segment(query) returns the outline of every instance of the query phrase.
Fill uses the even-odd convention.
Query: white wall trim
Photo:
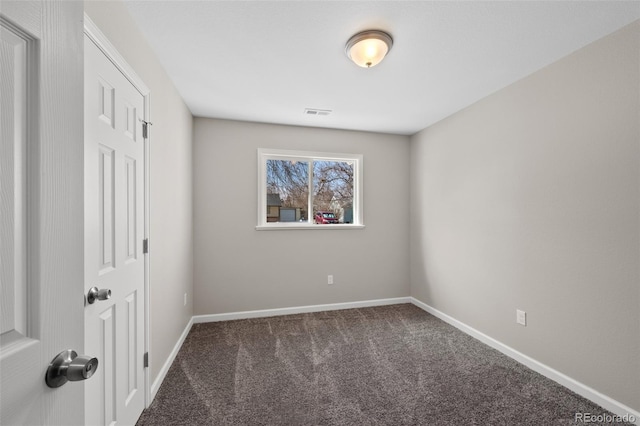
[[[136,88],[143,96],[150,93],[149,89],[141,78],[137,74],[115,47],[102,32],[86,13],[84,15],[84,32],[96,45],[120,70],[125,76]]]
[[[151,390],[150,391],[151,395],[149,403],[149,406],[154,399],[168,372],[184,342],[194,322],[192,317],[187,324],[184,329],[180,337],[176,343],[173,349],[166,360],[162,368],[151,386]]]
[[[409,297],[411,303],[438,318],[486,344],[535,371],[599,405],[615,414],[622,416],[626,416],[631,420],[639,424],[640,420],[640,412],[633,409],[566,375],[520,352],[473,328],[440,311],[413,297]]]
[[[393,298],[340,303],[295,307],[261,310],[247,311],[217,314],[203,315],[193,316],[193,323],[202,323],[224,321],[242,319],[257,318],[305,313],[369,307],[389,305],[407,303],[411,303],[410,297]]]

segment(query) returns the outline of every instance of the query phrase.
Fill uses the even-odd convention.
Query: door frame
[[[135,88],[140,92],[144,99],[143,121],[149,122],[150,116],[150,91],[144,82],[87,14],[84,13],[84,33],[105,55]],[[149,196],[150,180],[150,132],[148,127],[146,137],[143,138],[144,150],[144,239],[149,239],[149,230],[150,200]],[[148,249],[144,256],[144,343],[144,354],[149,354],[150,348],[150,297],[149,278],[150,256]],[[151,403],[150,382],[151,361],[149,355],[144,355],[147,360],[144,370],[144,384],[145,406],[147,409]]]

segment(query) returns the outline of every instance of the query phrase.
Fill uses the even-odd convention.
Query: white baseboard
[[[393,298],[351,302],[305,306],[274,309],[247,311],[220,314],[200,315],[193,317],[193,323],[199,323],[213,322],[242,319],[257,318],[304,313],[327,311],[388,305],[407,303],[411,303],[411,297]]]
[[[163,366],[158,375],[151,386],[150,393],[149,405],[152,403],[171,366],[174,361],[186,338],[193,324],[193,316],[187,324],[184,329],[181,335]]]
[[[629,407],[566,375],[518,351],[471,327],[428,305],[410,296],[411,303],[471,336],[475,338],[535,371],[599,405],[609,411],[620,416],[625,416],[633,423],[640,424],[640,412]]]

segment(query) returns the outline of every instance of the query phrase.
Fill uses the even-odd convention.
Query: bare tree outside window
[[[361,191],[359,188],[361,156],[350,154],[331,155],[325,154],[314,155],[310,153],[274,150],[266,153],[259,150],[261,165],[261,217],[260,222],[274,226],[281,222],[285,227],[287,222],[296,222],[300,224],[349,224],[362,226],[361,211],[357,211],[360,204]]]
[[[309,167],[307,162],[303,162],[290,160],[267,160],[267,189],[268,193],[279,194],[283,206],[290,207],[306,207],[308,202],[309,174]]]
[[[333,213],[338,223],[351,223],[352,219],[353,189],[353,163],[341,161],[312,161],[313,189],[313,214],[320,212]],[[283,160],[269,159],[266,163],[267,185],[267,194],[279,196],[280,208],[290,208],[296,210],[296,218],[306,220],[309,201],[309,162],[292,160]]]
[[[333,212],[339,223],[352,223],[352,213],[349,215],[349,209],[352,209],[353,201],[353,163],[340,161],[313,161],[314,193],[313,205],[314,214],[318,212]]]

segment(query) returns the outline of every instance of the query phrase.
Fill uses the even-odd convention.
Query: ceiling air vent
[[[311,108],[307,108],[303,111],[305,115],[316,116],[327,116],[331,114],[333,110],[315,109]]]

